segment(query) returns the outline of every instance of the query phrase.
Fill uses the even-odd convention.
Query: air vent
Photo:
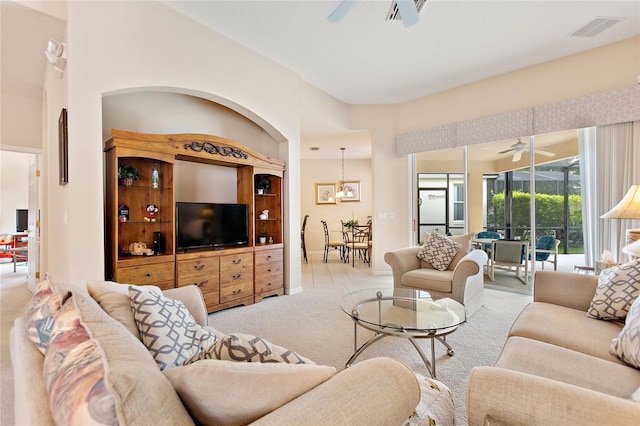
[[[579,37],[587,37],[592,38],[596,36],[607,29],[620,21],[624,20],[624,18],[612,17],[597,17],[577,30],[570,34],[570,36]]]
[[[393,1],[390,9],[386,18],[386,20],[401,20],[401,19],[397,3],[396,1]],[[418,14],[420,14],[423,8],[427,1],[428,0],[414,0],[414,1]]]

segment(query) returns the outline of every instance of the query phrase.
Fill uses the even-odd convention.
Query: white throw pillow
[[[446,237],[434,232],[429,237],[422,248],[417,252],[417,257],[431,264],[436,269],[442,271],[446,270],[459,251],[462,247],[462,245]]]
[[[161,370],[179,365],[191,357],[213,344],[217,339],[216,335],[199,325],[182,302],[165,296],[142,286],[129,286],[128,291],[133,314],[141,340],[153,357]]]
[[[263,363],[315,364],[314,362],[289,349],[273,344],[266,340],[252,335],[235,333],[226,335],[213,343],[204,350],[196,354],[182,364],[185,365],[198,361],[208,359]]]
[[[601,272],[598,278],[598,284],[594,296],[587,314],[589,317],[608,320],[625,318],[634,300],[640,295],[640,258],[628,263],[607,269]]]
[[[617,337],[612,340],[611,344],[610,353],[636,368],[640,368],[640,296],[633,303],[626,318],[625,325]]]
[[[202,360],[195,363],[165,370],[164,373],[171,383],[191,415],[201,425],[243,425],[248,424],[269,413],[331,378],[337,370],[333,367],[306,364],[296,365],[285,363],[253,363],[213,360]]]

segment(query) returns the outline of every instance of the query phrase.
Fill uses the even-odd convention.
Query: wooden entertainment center
[[[105,226],[106,232],[105,263],[106,279],[122,283],[157,286],[163,289],[191,285],[199,286],[204,296],[208,311],[212,312],[234,306],[251,304],[269,296],[284,294],[283,253],[282,179],[284,172],[284,162],[268,157],[234,141],[216,136],[199,134],[144,134],[113,129],[112,136],[104,145],[106,194]],[[242,246],[217,250],[199,250],[180,252],[176,249],[176,199],[174,185],[174,167],[177,160],[235,168],[237,176],[237,203],[248,205],[248,243]],[[133,166],[139,176],[132,182],[126,183],[117,176],[121,166]],[[256,186],[264,186],[266,180],[269,190],[259,194]],[[266,234],[269,239],[267,243],[259,243],[260,234]],[[268,217],[260,218],[262,210],[269,210]],[[144,254],[155,248],[161,253]]]

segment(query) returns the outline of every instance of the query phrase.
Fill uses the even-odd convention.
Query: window
[[[462,184],[454,183],[453,186],[454,199],[453,200],[453,221],[464,221],[464,185]]]

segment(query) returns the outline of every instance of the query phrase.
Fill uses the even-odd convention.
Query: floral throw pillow
[[[633,261],[614,267],[602,271],[598,277],[598,284],[589,309],[587,312],[587,316],[598,319],[611,320],[625,318],[634,301],[640,294],[640,258]]]
[[[629,311],[623,328],[617,337],[612,340],[610,349],[610,353],[636,368],[640,368],[640,296],[633,303]],[[640,403],[640,393],[637,394],[638,400]]]
[[[153,357],[161,370],[179,365],[217,341],[217,335],[199,325],[182,302],[174,299],[169,298],[152,290],[145,289],[144,286],[129,286],[129,297],[135,321],[142,341]]]
[[[429,237],[422,248],[417,252],[417,257],[431,264],[436,269],[442,271],[446,270],[458,252],[462,247],[462,245],[446,237],[434,232]]]

